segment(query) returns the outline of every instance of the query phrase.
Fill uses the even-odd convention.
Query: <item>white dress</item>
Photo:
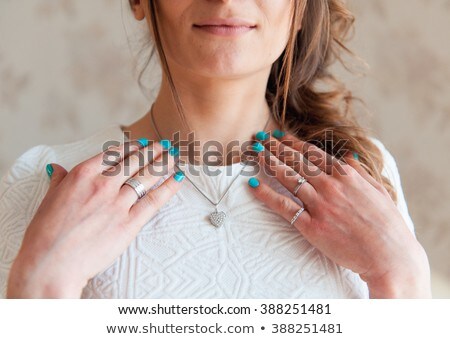
[[[146,223],[137,237],[112,265],[89,280],[82,293],[82,298],[368,298],[368,288],[358,275],[335,264],[314,247],[288,222],[253,197],[247,183],[249,176],[242,173],[219,205],[219,209],[227,213],[227,224],[220,228],[212,227],[207,218],[214,208],[186,179],[181,190],[150,220]],[[8,272],[21,244],[26,228],[48,189],[49,181],[45,169],[46,164],[51,162],[60,164],[69,171],[77,164],[102,151],[102,144],[109,140],[124,141],[124,135],[119,124],[111,124],[87,138],[76,142],[57,145],[40,145],[30,148],[18,158],[0,182],[0,297],[5,297]],[[224,167],[218,167],[220,174],[215,176],[200,172],[200,176],[188,175],[211,200],[217,201],[243,166],[239,163]],[[389,177],[396,188],[399,200],[398,207],[410,229],[414,233],[414,226],[408,212],[396,163],[392,156],[378,139],[372,138],[383,154],[385,162],[383,173]],[[260,171],[259,176],[279,192],[292,196],[277,180]],[[244,172],[252,169],[249,165]]]

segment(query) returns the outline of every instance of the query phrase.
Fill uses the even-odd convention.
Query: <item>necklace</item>
[[[214,205],[215,209],[209,216],[209,221],[214,227],[218,228],[224,225],[226,220],[226,213],[223,211],[219,211],[217,207],[228,192],[233,184],[236,180],[242,173],[247,166],[249,161],[247,161],[243,167],[229,185],[225,191],[225,192],[216,203],[211,200],[202,190],[198,188],[188,176],[185,176],[197,191],[204,197],[213,205]],[[161,135],[156,125],[153,113],[153,108],[154,104],[152,104],[150,112],[151,118],[151,122],[155,131],[157,135],[160,140],[162,139]],[[270,115],[263,129],[265,130],[270,120]],[[182,171],[178,165],[179,164],[174,165],[181,171]]]

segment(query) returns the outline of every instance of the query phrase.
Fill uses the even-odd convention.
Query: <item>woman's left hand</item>
[[[289,191],[293,192],[301,175],[308,180],[300,186],[296,195],[303,204],[304,210],[293,224],[309,242],[335,263],[351,270],[359,275],[368,285],[371,298],[431,298],[429,265],[426,253],[407,226],[401,214],[385,188],[368,174],[366,170],[351,156],[345,156],[346,163],[332,156],[313,144],[300,140],[289,133],[278,140],[271,136],[264,141],[260,141],[266,149],[258,153],[260,164],[279,180]],[[262,181],[253,191],[256,197],[290,222],[301,206],[294,199],[276,192]]]

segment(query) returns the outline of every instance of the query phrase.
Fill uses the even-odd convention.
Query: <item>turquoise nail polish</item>
[[[252,149],[256,152],[258,153],[263,151],[264,150],[264,146],[261,143],[257,142],[253,144]]]
[[[137,142],[141,144],[143,148],[144,147],[147,147],[149,143],[148,139],[144,138],[141,138],[137,139]]]
[[[259,184],[260,184],[258,179],[253,177],[248,180],[248,185],[253,188],[255,188],[259,186]]]
[[[178,171],[174,174],[174,178],[177,182],[181,182],[185,177],[184,173],[180,171]]]
[[[353,153],[353,157],[355,160],[359,160],[359,156],[358,153],[354,152]]]
[[[172,146],[169,150],[169,153],[170,155],[175,157],[176,156],[179,154],[179,150],[178,148],[173,146],[173,148]]]
[[[54,170],[51,164],[47,164],[46,167],[46,171],[49,178],[51,178],[52,174],[53,174]]]
[[[163,148],[166,149],[170,149],[171,145],[171,141],[167,139],[163,139],[159,141]]]
[[[269,134],[267,132],[263,131],[260,131],[256,133],[256,139],[263,141],[267,140],[269,138]]]
[[[275,130],[274,130],[272,134],[273,136],[274,137],[278,139],[279,138],[283,137],[285,134],[286,133],[277,129]]]

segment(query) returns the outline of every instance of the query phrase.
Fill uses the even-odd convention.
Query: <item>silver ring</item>
[[[134,178],[130,178],[125,181],[124,185],[128,185],[128,186],[132,187],[138,196],[138,200],[145,196],[147,192],[144,185],[138,180]]]
[[[297,219],[300,215],[305,209],[303,207],[299,209],[291,220],[290,224],[292,225]]]
[[[303,184],[308,180],[302,176],[301,175],[297,182],[297,185],[294,190],[293,194],[296,195],[302,184]]]

